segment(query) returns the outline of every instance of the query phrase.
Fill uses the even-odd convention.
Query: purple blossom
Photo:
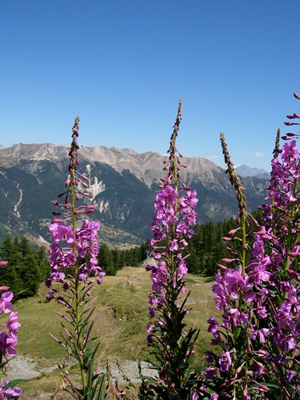
[[[224,281],[226,286],[226,290],[230,293],[231,297],[237,299],[239,295],[247,286],[247,277],[243,277],[241,273],[241,269],[239,268],[236,270],[230,270],[230,269],[226,271],[224,277]]]
[[[272,273],[267,270],[267,265],[271,265],[271,261],[269,255],[262,260],[255,266],[254,267],[252,266],[251,270],[249,272],[249,279],[256,287],[263,283],[269,281],[271,274]]]
[[[263,328],[255,331],[254,328],[252,328],[251,333],[252,338],[255,339],[258,337],[260,343],[262,344],[266,342],[266,336],[268,336],[270,332],[271,331],[267,328]]]
[[[233,326],[237,326],[243,323],[248,324],[248,315],[242,312],[241,312],[236,308],[232,308],[229,310],[229,314],[231,319],[233,323]]]
[[[167,185],[163,190],[158,193],[156,197],[156,201],[154,206],[157,211],[163,211],[163,213],[168,206],[172,206],[176,203],[175,202],[178,197],[178,192],[173,188],[169,185]]]
[[[208,367],[210,368],[206,368],[205,373],[205,377],[208,379],[213,379],[215,372],[216,374],[217,369],[213,367]]]
[[[265,306],[259,306],[255,309],[254,309],[256,312],[258,317],[262,319],[267,317],[268,315],[268,314],[267,310]]]
[[[292,139],[292,141],[285,143],[282,148],[281,154],[281,158],[283,162],[283,166],[287,165],[287,166],[295,168],[297,159],[298,159],[299,153],[296,145],[296,141]]]
[[[18,313],[12,311],[12,305],[11,301],[13,298],[13,293],[7,290],[10,288],[6,286],[1,286],[0,290],[4,292],[1,294],[0,305],[0,314],[5,313],[5,314],[10,313],[8,317],[7,323],[1,323],[0,326],[4,327],[4,330],[0,334],[0,349],[1,357],[0,357],[2,361],[0,366],[4,371],[4,367],[9,357],[15,356],[17,354],[17,350],[15,348],[18,340],[16,334],[17,336],[18,329],[21,325],[18,321]],[[12,397],[18,398],[22,394],[22,390],[16,387],[14,388],[4,388],[8,385],[9,381],[3,381],[0,386],[0,399],[6,400]]]
[[[230,366],[232,363],[231,357],[229,352],[224,352],[219,359],[220,371],[224,372],[228,371]]]
[[[1,383],[0,388],[0,400],[6,400],[12,398],[17,398],[22,395],[22,390],[16,387],[12,388],[5,388],[5,386],[7,386],[9,382],[7,381],[5,381]]]
[[[169,250],[172,252],[177,251],[179,248],[178,244],[177,239],[173,239],[170,244],[169,246]]]
[[[283,349],[287,351],[293,350],[296,346],[295,340],[293,336],[291,335],[286,337],[285,338],[283,341]]]
[[[290,384],[294,377],[296,377],[298,375],[296,371],[290,370],[289,369],[287,374],[286,378],[287,376],[287,380]]]
[[[180,260],[178,264],[178,267],[176,275],[176,280],[179,280],[183,278],[183,277],[187,275],[188,269],[184,260]]]
[[[12,304],[11,301],[13,297],[13,293],[9,291],[8,291],[1,294],[0,303],[0,313],[7,313],[11,312],[12,308]]]
[[[18,329],[21,325],[18,321],[18,313],[16,312],[11,312],[8,319],[7,326],[8,330],[15,335],[17,334],[18,330]]]
[[[17,354],[17,350],[15,348],[15,344],[16,346],[18,340],[16,335],[12,333],[7,334],[4,330],[4,332],[0,332],[0,350],[1,354],[5,357],[11,357],[16,355]]]
[[[191,397],[190,400],[198,400],[202,397],[204,397],[204,393],[206,393],[207,388],[205,386],[201,386],[198,391],[194,392]]]
[[[54,243],[58,243],[61,241],[68,243],[73,243],[75,239],[75,235],[74,235],[72,230],[72,226],[66,226],[56,223],[49,225],[49,231],[50,229],[52,239]]]
[[[206,331],[213,333],[211,334],[215,334],[218,330],[219,323],[218,322],[214,317],[210,317],[207,321],[209,324],[208,330]]]
[[[80,263],[81,259],[88,257],[88,260],[79,266],[78,275],[80,281],[87,282],[88,277],[94,273],[96,282],[100,284],[105,274],[101,267],[97,266],[98,262],[97,256],[99,247],[97,240],[98,231],[100,228],[100,224],[96,222],[84,219],[81,226],[75,229],[75,234],[72,233],[72,226],[63,226],[59,224],[53,224],[49,227],[54,242],[50,247],[49,251],[51,272],[46,284],[50,288],[54,282],[65,283],[66,276],[66,272],[70,267],[74,267],[76,263]],[[48,297],[52,299],[53,291]]]
[[[153,292],[161,295],[164,291],[164,288],[170,275],[168,269],[166,268],[166,264],[164,260],[155,266],[152,266],[151,274],[152,282],[152,288]],[[155,297],[156,299],[156,303],[159,304],[159,300],[156,295]]]
[[[181,246],[186,247],[187,243],[185,239],[185,235],[191,237],[194,232],[190,229],[190,225],[195,224],[196,214],[193,209],[197,205],[196,191],[187,191],[186,196],[179,197],[178,191],[173,188],[169,183],[157,194],[154,207],[157,211],[153,218],[152,229],[155,238],[149,241],[150,246],[155,249],[157,247],[165,250],[165,254],[169,254],[173,253],[178,261],[176,272],[173,276],[173,284],[176,288],[177,281],[183,278],[187,272],[186,264],[181,255]],[[170,272],[166,261],[161,261],[155,266],[149,265],[146,269],[151,271],[152,285],[152,290],[154,295],[150,297],[150,305],[156,304],[160,309],[164,296],[164,292],[170,276]],[[165,256],[160,252],[154,252],[153,256],[157,260],[165,260]],[[163,241],[170,236],[170,232],[175,232],[175,237],[172,237],[167,247]],[[154,315],[151,308],[150,315]],[[181,291],[185,291],[184,286]],[[160,294],[158,298],[156,294]]]
[[[152,332],[155,327],[155,325],[150,325],[146,328],[146,332],[148,333]]]

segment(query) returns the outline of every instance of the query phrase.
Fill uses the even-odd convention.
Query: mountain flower
[[[13,293],[7,290],[10,288],[3,285],[0,289],[2,292],[0,300],[0,314],[9,314],[8,319],[6,323],[1,323],[0,325],[3,329],[0,333],[0,378],[2,378],[6,371],[7,363],[9,359],[17,354],[17,351],[15,347],[18,341],[18,337],[17,336],[18,330],[21,325],[18,321],[18,313],[13,311],[12,312],[13,306],[12,305]],[[0,399],[6,400],[12,397],[17,398],[22,394],[22,390],[17,387],[10,388],[6,387],[9,385],[9,381],[3,381],[0,385]]]
[[[147,265],[146,269],[151,272],[152,292],[149,296],[149,307],[148,312],[153,321],[147,328],[147,342],[153,349],[156,360],[154,367],[158,372],[158,378],[155,384],[148,386],[144,382],[141,388],[143,392],[157,393],[157,398],[180,399],[200,398],[195,390],[195,383],[188,371],[190,358],[193,353],[193,345],[198,334],[193,326],[186,334],[184,330],[184,318],[188,311],[184,307],[187,297],[181,302],[180,296],[186,291],[184,279],[188,270],[182,252],[188,244],[188,240],[195,234],[191,227],[196,223],[196,213],[194,209],[197,203],[196,192],[189,189],[180,178],[181,155],[176,148],[176,139],[181,119],[181,101],[180,101],[176,120],[168,149],[169,157],[164,161],[165,165],[164,170],[168,172],[168,178],[161,178],[160,190],[156,196],[154,207],[156,211],[154,215],[152,224],[153,238],[148,241],[153,250],[153,258],[158,262],[154,265]]]
[[[99,377],[95,370],[95,357],[99,344],[94,344],[94,339],[90,339],[90,332],[97,317],[92,318],[95,309],[93,305],[95,298],[90,301],[89,297],[94,283],[101,284],[105,274],[103,270],[98,264],[98,232],[101,224],[81,217],[85,214],[90,214],[94,209],[93,205],[76,205],[76,201],[86,197],[87,193],[79,190],[79,183],[85,188],[87,178],[76,170],[79,164],[78,155],[79,117],[76,117],[72,132],[72,141],[69,155],[70,159],[66,184],[67,190],[59,194],[59,198],[64,197],[64,202],[53,201],[54,206],[62,208],[63,212],[53,212],[54,216],[60,216],[59,220],[55,218],[49,228],[52,240],[49,252],[51,269],[46,284],[49,289],[47,300],[53,299],[67,308],[68,317],[61,313],[56,313],[63,319],[61,335],[62,340],[51,335],[54,340],[67,350],[65,363],[59,366],[62,373],[62,381],[55,393],[63,388],[79,400],[103,397],[103,377]],[[78,363],[81,379],[82,388],[78,389],[70,378],[65,366],[70,356]],[[57,283],[61,284],[62,290],[57,289]]]
[[[248,240],[251,226],[247,223],[244,193],[231,162],[223,133],[221,139],[225,160],[227,164],[231,182],[235,187],[239,204],[238,228],[234,230],[233,238],[229,232],[229,242],[235,241],[237,244],[233,251],[229,245],[230,253],[236,255],[235,259],[222,259],[224,264],[216,276],[212,290],[215,294],[216,309],[223,312],[220,327],[212,317],[208,319],[208,330],[213,334],[212,345],[219,346],[222,353],[219,359],[214,352],[207,352],[207,386],[220,398],[259,399],[297,399],[299,395],[299,364],[297,360],[300,334],[299,267],[299,254],[298,250],[300,233],[299,221],[300,209],[299,179],[300,175],[300,166],[299,153],[295,140],[285,143],[280,150],[280,131],[278,130],[276,139],[267,199],[268,203],[262,205],[262,226],[257,225],[251,252]],[[282,138],[288,140],[300,136],[288,134]]]

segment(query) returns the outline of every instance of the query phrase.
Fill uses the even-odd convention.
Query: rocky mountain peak
[[[102,222],[105,227],[101,233],[102,241],[114,245],[138,243],[151,235],[151,227],[153,208],[157,187],[161,177],[167,178],[167,172],[163,170],[165,156],[150,151],[140,154],[102,146],[87,147],[81,146],[79,150],[79,171],[88,175],[90,186],[90,200],[95,206],[94,218]],[[53,209],[51,202],[63,189],[67,174],[67,169],[69,146],[57,146],[51,143],[39,144],[19,144],[0,150],[0,209],[0,236],[13,232],[27,233],[47,240],[49,234],[47,228]],[[197,205],[198,223],[227,219],[237,213],[236,195],[224,170],[206,158],[182,158],[187,167],[180,170],[180,176],[191,188],[197,190],[199,201]],[[266,192],[266,181],[253,177],[243,179],[247,197],[247,203],[250,210],[263,203]]]

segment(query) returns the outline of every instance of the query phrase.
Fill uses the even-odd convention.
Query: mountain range
[[[122,247],[137,244],[151,236],[151,228],[153,207],[160,177],[167,177],[163,170],[165,156],[151,152],[139,154],[131,149],[106,148],[102,146],[88,147],[81,146],[79,150],[80,163],[78,170],[89,177],[89,201],[96,206],[92,218],[101,222],[100,241],[116,247]],[[69,147],[47,143],[43,144],[17,144],[7,148],[0,148],[0,237],[11,235],[27,235],[30,239],[40,243],[49,241],[48,226],[51,220],[54,207],[51,201],[57,199],[57,194],[64,191],[69,161],[68,157]],[[224,170],[205,158],[183,158],[188,167],[180,171],[181,177],[188,186],[197,191],[199,200],[196,209],[198,216],[198,223],[221,221],[237,214],[238,207],[235,193]],[[253,210],[264,202],[267,181],[260,177],[253,176],[242,178],[249,210]]]
[[[269,179],[270,175],[266,170],[257,168],[252,168],[248,166],[244,165],[239,165],[235,167],[235,171],[242,177],[255,176],[264,179]]]

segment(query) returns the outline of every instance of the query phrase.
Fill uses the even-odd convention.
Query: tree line
[[[33,246],[26,237],[19,237],[11,238],[7,237],[3,241],[0,247],[0,259],[8,261],[8,266],[1,268],[0,286],[8,285],[15,295],[15,300],[26,297],[36,295],[40,284],[45,281],[49,273],[49,258],[47,249],[43,246]],[[222,237],[227,236],[229,231],[236,228],[237,224],[235,217],[228,220],[216,223],[210,222],[200,225],[199,224],[194,227],[195,234],[191,239],[184,253],[190,255],[186,260],[189,272],[208,277],[214,276],[217,271],[217,264],[221,262],[222,258],[228,257],[226,246],[226,242],[222,241]],[[107,275],[115,275],[117,271],[127,266],[137,267],[151,255],[151,251],[148,247],[147,242],[143,242],[140,246],[128,249],[111,249],[107,244],[100,244],[98,257],[99,265],[103,268]],[[260,212],[256,210],[253,214],[258,221],[260,220]]]
[[[2,286],[9,286],[14,293],[14,300],[31,296],[36,294],[40,284],[45,281],[49,273],[49,267],[48,254],[46,248],[43,246],[36,247],[32,246],[29,240],[25,237],[11,239],[9,236],[3,240],[0,251],[1,260],[8,261],[8,265],[2,268],[1,267],[0,284]]]
[[[48,251],[45,246],[33,246],[26,237],[13,237],[15,238],[6,237],[0,246],[0,260],[8,261],[8,265],[1,268],[0,281],[0,286],[9,286],[14,293],[14,301],[23,298],[33,296],[37,293],[40,284],[45,282],[50,272]],[[117,271],[127,266],[137,267],[143,259],[147,259],[147,244],[143,243],[141,246],[125,250],[111,249],[105,244],[100,244],[98,260],[99,260],[99,265],[103,267],[107,275],[115,275]]]
[[[227,244],[221,238],[227,236],[229,231],[237,227],[237,222],[235,217],[225,221],[216,223],[212,222],[194,226],[195,235],[189,240],[189,244],[183,254],[184,255],[190,254],[186,261],[189,271],[194,274],[199,274],[203,276],[210,277],[214,276],[218,269],[217,264],[221,262],[222,258],[228,257]],[[140,266],[147,258],[151,256],[152,249],[148,247],[147,242],[143,242],[140,246],[125,250],[116,249],[111,249],[105,244],[100,245],[98,258],[99,264],[103,268],[107,275],[115,275],[117,271],[127,266],[136,267]],[[255,211],[251,215],[260,222],[260,211]],[[237,250],[238,243],[231,243],[231,247]],[[252,220],[249,220],[250,225]],[[249,240],[251,244],[251,238]]]
[[[185,260],[190,273],[201,274],[202,276],[211,277],[217,273],[218,268],[217,264],[220,263],[223,258],[228,258],[229,255],[227,249],[228,242],[222,240],[223,237],[228,237],[228,232],[238,227],[236,218],[231,217],[231,219],[215,223],[211,222],[201,225],[197,224],[194,228],[195,234],[189,241],[189,245],[186,249],[185,254],[190,254],[190,256]],[[253,219],[257,221],[260,225],[261,221],[261,211],[257,210],[252,212],[247,221],[250,226],[249,232],[254,225]],[[238,251],[239,241],[234,241],[229,244],[234,251]],[[248,252],[251,253],[251,245],[254,239],[251,233],[248,238],[249,247]]]

